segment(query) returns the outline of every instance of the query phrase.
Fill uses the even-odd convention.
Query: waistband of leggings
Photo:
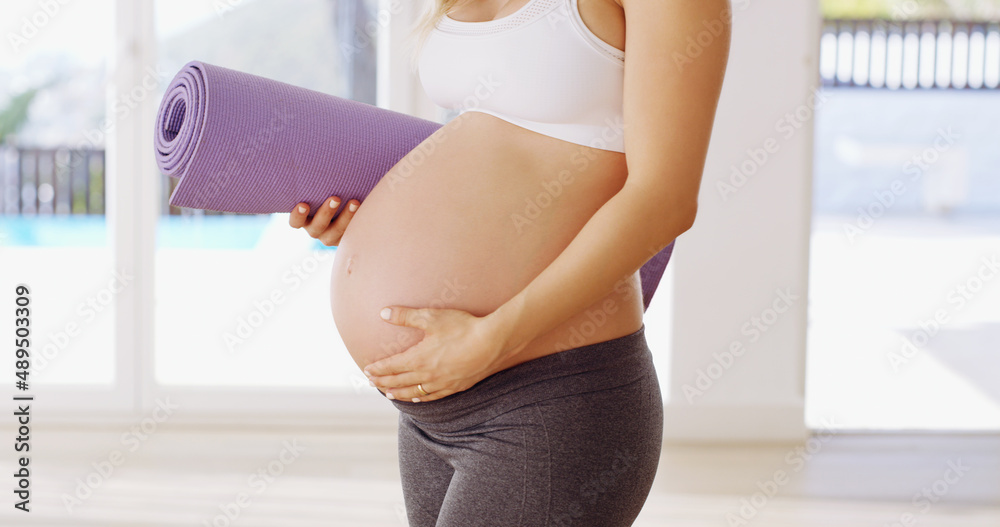
[[[524,362],[491,375],[467,390],[433,401],[416,403],[397,400],[390,401],[401,411],[422,424],[448,423],[449,428],[475,425],[517,408],[545,400],[583,393],[610,389],[632,383],[650,374],[653,368],[651,353],[645,338],[645,323],[636,331],[627,335],[562,351]]]

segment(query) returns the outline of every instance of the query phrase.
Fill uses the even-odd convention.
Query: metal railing
[[[8,146],[0,146],[0,214],[90,214],[103,215],[105,211],[105,159],[103,149],[21,149]]]
[[[0,214],[21,215],[104,215],[106,175],[105,166],[105,151],[100,149],[38,148],[18,148],[10,146],[0,146]],[[160,212],[165,215],[239,215],[235,213],[180,208],[169,205],[169,197],[179,180],[160,174]]]
[[[824,86],[838,86],[901,89],[997,89],[1000,84],[1000,23],[953,20],[929,20],[915,21],[837,19],[823,21],[820,52],[820,76]]]

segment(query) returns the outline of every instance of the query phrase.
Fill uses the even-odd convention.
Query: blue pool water
[[[249,215],[245,216],[212,216],[190,217],[176,216],[160,217],[157,228],[157,246],[163,248],[249,249],[255,247],[271,218],[267,215]],[[108,245],[107,222],[105,216],[93,215],[51,216],[0,216],[0,245],[9,246],[70,247],[100,247]],[[334,249],[314,240],[314,249]]]

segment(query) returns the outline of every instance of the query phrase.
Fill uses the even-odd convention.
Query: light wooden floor
[[[311,526],[406,526],[396,464],[395,439],[391,431],[336,433],[308,430],[202,430],[178,427],[158,430],[143,441],[122,442],[121,430],[59,428],[34,430],[32,460],[32,513],[24,514],[12,509],[9,490],[0,511],[0,525],[77,527],[192,526],[300,527]],[[1000,436],[873,436],[839,435],[801,445],[727,446],[665,446],[656,483],[636,526],[705,527],[736,525],[826,527],[882,527],[910,525],[933,527],[1000,527]],[[13,454],[10,450],[3,461],[4,473],[11,473]],[[913,501],[925,487],[935,501]],[[302,451],[281,453],[292,440]],[[269,480],[252,476],[262,470],[275,476]],[[950,461],[963,474],[947,473]],[[226,519],[222,510],[228,507],[235,520]],[[73,496],[82,496],[78,504],[70,504]],[[760,488],[772,491],[768,498]]]

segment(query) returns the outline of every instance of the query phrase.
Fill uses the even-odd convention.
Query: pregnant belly
[[[459,308],[481,316],[491,312],[519,292],[565,248],[599,207],[621,188],[626,176],[622,154],[579,146],[525,130],[487,114],[469,112],[452,120],[405,157],[381,180],[358,209],[337,250],[331,278],[331,310],[340,335],[359,368],[405,349],[422,339],[423,330],[392,325],[379,318],[379,310],[388,305]],[[519,357],[521,361],[553,352],[555,346],[570,347],[606,340],[636,331],[641,323],[642,307],[637,272],[628,283],[529,345]],[[601,310],[598,324],[580,327],[595,308]]]

